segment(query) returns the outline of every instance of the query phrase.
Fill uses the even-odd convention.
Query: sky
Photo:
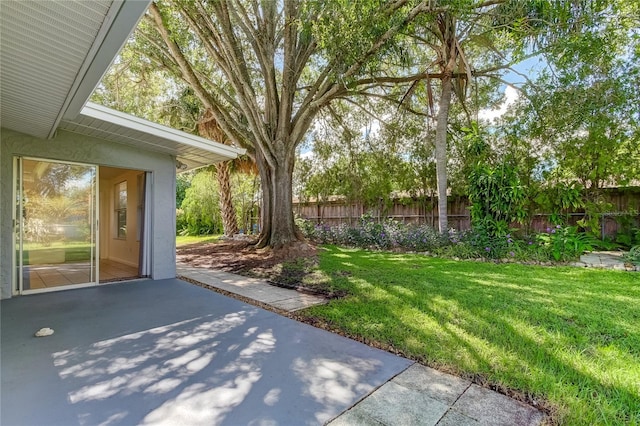
[[[503,100],[499,107],[495,109],[481,109],[478,113],[478,118],[485,121],[494,122],[508,111],[509,107],[517,101],[519,97],[519,93],[517,89],[512,86],[504,85]]]
[[[479,119],[485,120],[490,122],[494,122],[508,111],[509,107],[515,103],[519,97],[519,92],[516,87],[522,86],[527,80],[517,73],[525,75],[531,79],[535,79],[536,77],[546,65],[545,61],[540,57],[532,57],[518,64],[513,67],[516,72],[510,71],[505,74],[503,79],[511,85],[504,84],[500,87],[503,92],[503,100],[499,107],[494,109],[481,109],[478,114]]]

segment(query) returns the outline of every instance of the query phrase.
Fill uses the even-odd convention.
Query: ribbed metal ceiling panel
[[[169,154],[177,157],[190,168],[197,167],[236,157],[242,151],[192,136],[96,105],[87,106],[87,114],[78,113],[84,104],[93,83],[112,59],[127,34],[148,5],[148,1],[97,0],[0,0],[0,73],[1,121],[3,127],[42,138],[52,135],[55,128],[132,146],[136,148]]]
[[[44,138],[50,133],[80,69],[84,62],[112,4],[113,0],[73,0],[57,1],[27,0],[1,0],[0,5],[0,65],[2,110],[1,114],[2,126],[28,134]]]

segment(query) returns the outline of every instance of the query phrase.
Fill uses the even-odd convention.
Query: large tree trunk
[[[439,231],[444,234],[448,229],[447,187],[447,127],[452,94],[452,82],[450,76],[446,75],[442,80],[442,93],[439,102],[435,140],[435,150],[438,198],[438,219]]]
[[[308,7],[296,0],[274,1],[256,1],[247,2],[219,1],[204,2],[200,1],[151,2],[146,20],[157,29],[157,34],[139,30],[152,48],[148,50],[154,61],[185,81],[205,107],[210,110],[228,137],[238,145],[254,149],[262,186],[261,232],[258,247],[270,246],[274,248],[289,246],[300,248],[295,242],[303,240],[294,223],[292,205],[292,177],[296,146],[301,142],[318,111],[332,101],[348,94],[353,89],[343,83],[353,79],[359,87],[369,86],[368,78],[361,79],[360,75],[370,61],[418,16],[431,10],[427,2],[420,2],[404,12],[405,1],[393,2],[381,12],[381,19],[387,19],[401,13],[400,20],[392,25],[381,27],[381,32],[371,40],[370,47],[362,50],[346,67],[338,60],[317,61],[318,44],[313,34],[304,31],[299,23],[324,17],[321,7]],[[317,75],[316,81],[310,80],[311,74]],[[196,63],[189,61],[195,57]]]
[[[232,199],[229,164],[228,162],[216,163],[216,175],[219,188],[219,203],[223,225],[224,235],[228,237],[232,236],[238,232],[238,227],[236,214]]]
[[[269,239],[271,234],[271,217],[272,213],[271,204],[272,177],[269,171],[268,165],[264,156],[260,150],[256,150],[256,165],[257,163],[260,179],[261,198],[260,213],[260,218],[259,229],[260,227],[259,239],[257,245],[259,248],[266,247],[270,243]]]
[[[272,166],[265,160],[263,156],[257,153],[256,158],[260,174],[262,194],[261,219],[261,230],[257,247],[263,247],[269,246],[275,249],[283,248],[303,239],[296,226],[294,220],[292,199],[293,195],[293,188],[292,184],[294,163],[295,159],[292,155],[286,156],[279,162]]]
[[[224,235],[230,237],[238,232],[238,227],[236,214],[232,199],[229,164],[227,161],[216,164],[216,174],[219,190],[219,203],[223,225],[223,229]],[[228,139],[213,116],[210,110],[206,110],[204,117],[198,124],[198,131],[200,135],[207,138],[220,143],[228,144]]]

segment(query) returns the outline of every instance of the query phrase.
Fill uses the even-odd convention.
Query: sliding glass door
[[[98,272],[96,263],[97,231],[97,195],[97,166],[28,158],[17,158],[16,163],[17,174],[16,191],[16,250],[17,288],[20,293],[46,291],[97,283]]]

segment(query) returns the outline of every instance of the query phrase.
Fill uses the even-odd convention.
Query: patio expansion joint
[[[325,425],[330,426],[333,422],[337,420],[346,413],[352,410],[365,400],[371,396],[380,389],[384,386],[393,381],[395,378],[404,373],[408,370],[413,366],[417,364],[414,360],[407,367],[400,371],[378,386],[373,388],[366,394],[365,394],[350,407],[346,410],[338,414],[334,417],[325,423]],[[369,419],[376,421],[375,419],[371,418]]]
[[[469,382],[467,386],[466,387],[449,406],[449,407],[445,413],[438,420],[436,424],[436,426],[440,424],[443,419],[452,411],[454,406],[471,387],[473,384],[473,382]]]

